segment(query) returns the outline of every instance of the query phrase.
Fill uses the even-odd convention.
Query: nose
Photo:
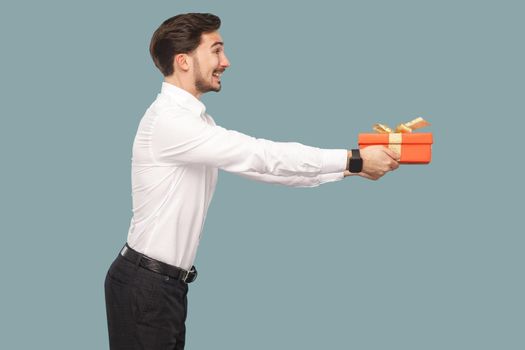
[[[220,65],[224,68],[228,68],[230,65],[230,63],[226,55],[224,53],[222,60],[221,59]]]

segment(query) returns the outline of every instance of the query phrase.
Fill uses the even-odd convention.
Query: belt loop
[[[138,269],[142,258],[142,254],[139,253],[134,265],[135,265],[135,269],[139,270]]]
[[[135,268],[137,271],[138,269],[142,258],[142,254],[137,252],[138,255],[136,261],[134,262]],[[126,241],[126,247],[129,249],[131,249],[127,243]]]

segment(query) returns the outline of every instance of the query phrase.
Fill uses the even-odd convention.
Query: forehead
[[[203,33],[201,36],[201,42],[199,46],[201,46],[207,48],[211,47],[214,44],[218,42],[223,42],[223,40],[221,36],[218,31],[214,31],[214,32],[207,33]]]

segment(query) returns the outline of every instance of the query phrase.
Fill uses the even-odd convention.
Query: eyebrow
[[[214,48],[212,47],[219,45],[224,46],[224,43],[219,41],[215,42],[214,44],[212,44],[210,48]]]

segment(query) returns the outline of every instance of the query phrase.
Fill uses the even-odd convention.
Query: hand
[[[382,177],[389,171],[393,171],[399,167],[399,163],[400,155],[386,147],[378,145],[376,146],[370,146],[360,150],[361,157],[363,160],[363,167],[362,172],[358,173],[358,175],[372,180],[376,180]]]

